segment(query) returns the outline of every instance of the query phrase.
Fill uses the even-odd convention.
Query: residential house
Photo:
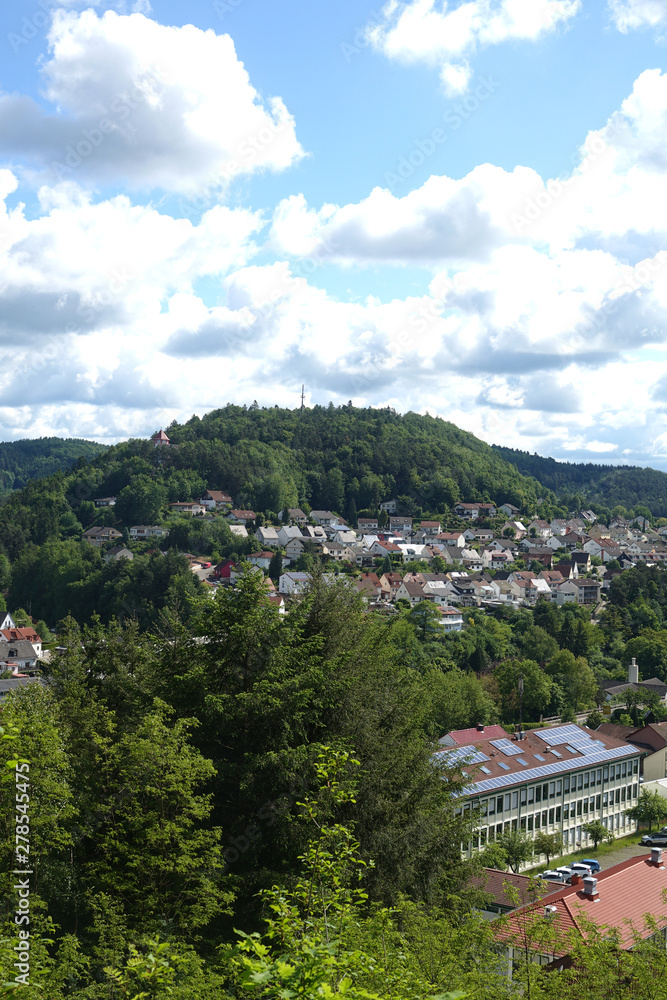
[[[441,530],[441,523],[437,521],[422,520],[419,526],[418,531],[427,538],[434,538],[440,534]]]
[[[117,499],[115,496],[108,497],[96,498],[94,502],[96,508],[105,508],[115,506]]]
[[[221,583],[225,584],[229,584],[233,583],[239,574],[238,568],[235,562],[230,559],[226,559],[217,564],[213,570],[212,577]]]
[[[571,562],[573,566],[577,568],[578,574],[580,576],[590,572],[592,567],[591,559],[589,553],[582,551],[573,551],[571,554]]]
[[[274,553],[265,549],[264,551],[253,553],[245,557],[246,561],[250,563],[251,565],[256,566],[263,570],[268,571],[270,563],[273,557]]]
[[[287,516],[290,522],[292,522],[300,526],[306,525],[308,520],[308,519],[304,512],[299,508],[287,508]],[[284,520],[285,511],[283,510],[278,513],[278,517],[282,520]]]
[[[168,529],[161,526],[151,525],[136,525],[129,528],[130,536],[132,540],[144,540],[148,538],[159,537],[164,537],[168,535]]]
[[[567,520],[558,518],[551,521],[550,526],[551,530],[554,535],[565,535],[569,529],[569,526]]]
[[[589,527],[587,533],[589,538],[597,540],[604,539],[611,539],[610,529],[598,522]]]
[[[536,519],[531,521],[527,530],[530,536],[544,539],[548,538],[552,533],[549,523],[541,519]]]
[[[237,524],[242,524],[247,526],[256,520],[257,515],[254,511],[237,509],[230,511],[227,515],[227,519],[230,523]]]
[[[538,592],[536,577],[533,573],[524,571],[520,572],[518,571],[510,574],[509,581],[511,585],[511,591],[517,599],[532,603],[537,600]]]
[[[399,545],[390,541],[385,541],[378,539],[371,544],[370,549],[373,555],[380,557],[391,556],[402,557],[403,553]]]
[[[230,495],[223,491],[213,490],[206,490],[203,495],[198,501],[209,510],[218,510],[231,508],[232,504],[232,499]]]
[[[426,560],[428,561],[430,554],[427,550],[427,546],[421,544],[403,543],[399,543],[398,547],[401,551],[403,555],[403,562],[405,563],[413,561]]]
[[[40,655],[34,645],[26,639],[8,640],[3,638],[0,642],[0,672],[10,672],[14,674],[22,673],[28,670],[33,670],[37,668]]]
[[[174,502],[169,505],[173,513],[179,513],[188,514],[191,516],[199,516],[206,513],[206,507],[198,502]]]
[[[168,437],[164,431],[161,428],[158,432],[153,435],[151,439],[153,443],[155,448],[163,446],[170,446],[170,441]]]
[[[315,523],[322,526],[328,525],[333,526],[341,523],[341,518],[332,512],[321,510],[313,510],[310,515],[311,519],[315,521]]]
[[[310,584],[311,580],[311,574],[304,572],[286,572],[280,576],[278,589],[280,593],[294,596],[302,594]]]
[[[508,521],[501,527],[501,535],[507,534],[509,537],[513,532],[513,536],[516,540],[523,538],[526,534],[526,528],[522,522],[518,521]]]
[[[549,570],[553,567],[553,551],[548,547],[538,547],[536,548],[530,548],[527,553],[527,557],[529,561],[539,562]]]
[[[597,521],[597,517],[593,511],[589,510],[582,510],[581,515],[583,520],[592,525]]]
[[[479,504],[469,503],[459,503],[455,505],[454,510],[455,514],[463,519],[467,519],[472,520],[477,518],[480,514],[480,508]]]
[[[116,540],[122,538],[122,533],[113,528],[104,526],[92,526],[83,532],[82,539],[94,546],[99,547]]]
[[[342,537],[342,533],[350,531],[345,525],[337,526],[327,526],[326,530],[321,525],[305,525],[301,527],[301,533],[302,537],[315,541],[324,542],[328,537],[336,541],[348,543],[350,540]],[[351,532],[355,540],[357,534]]]
[[[8,678],[0,679],[0,703],[11,693],[22,688],[27,687],[33,684],[45,684],[44,680],[40,677],[36,676],[29,676],[18,675]]]
[[[457,609],[450,606],[441,607],[441,619],[440,624],[445,632],[459,632],[463,630],[463,618],[461,612]]]
[[[544,545],[550,548],[554,551],[563,548],[563,536],[555,535],[551,535],[544,540]]]
[[[295,562],[306,549],[307,539],[301,536],[290,539],[285,546],[285,554],[287,559],[291,562]]]
[[[20,627],[15,626],[12,621],[11,626],[0,629],[0,639],[7,641],[9,643],[14,643],[22,641],[28,641],[33,647],[38,658],[42,656],[42,639],[32,625]],[[6,616],[11,622],[11,615]]]
[[[467,780],[466,792],[459,808],[471,817],[470,840],[461,846],[467,854],[511,830],[520,830],[532,839],[537,831],[560,834],[566,846],[590,842],[582,824],[598,819],[611,833],[622,835],[635,829],[636,825],[626,817],[626,810],[636,803],[639,790],[639,767],[641,751],[626,743],[582,726],[565,724],[523,733],[523,738],[512,737],[498,726],[447,734],[448,741],[434,757],[435,763],[461,768]]]
[[[278,545],[284,547],[292,538],[303,538],[302,531],[297,525],[282,525],[277,531]]]
[[[382,591],[382,587],[380,579],[374,572],[361,575],[358,579],[354,581],[354,585],[357,591],[368,601],[374,601],[378,600],[383,596]]]
[[[520,513],[520,508],[517,507],[510,503],[504,503],[498,507],[498,513],[502,514],[510,520],[517,520]]]
[[[423,584],[404,579],[397,591],[395,600],[408,600],[413,607],[423,601],[428,599],[425,594]]]
[[[645,693],[650,692],[657,694],[663,702],[667,702],[667,684],[657,678],[653,678],[643,681],[639,681],[639,668],[634,657],[628,667],[628,681],[620,683],[613,680],[601,681],[600,685],[604,692],[605,701],[610,702],[616,696],[623,695],[629,690]]]
[[[264,548],[275,548],[280,547],[281,543],[278,536],[278,530],[273,526],[261,526],[254,531],[254,536]]]
[[[514,560],[512,554],[503,550],[484,549],[481,554],[483,568],[493,570],[503,569]]]
[[[132,561],[134,557],[133,553],[125,546],[120,545],[110,548],[104,555],[104,561],[108,562],[113,560],[118,561],[122,559],[126,559]]]
[[[354,563],[356,558],[354,550],[350,546],[342,544],[338,542],[328,540],[322,544],[322,551],[323,555],[328,556],[337,562],[347,562]]]
[[[383,595],[386,600],[395,601],[397,592],[402,583],[402,578],[400,574],[395,572],[388,572],[379,577]]]
[[[481,502],[477,504],[479,512],[479,516],[484,517],[492,518],[496,516],[497,510],[495,503]]]
[[[601,582],[585,579],[572,579],[567,580],[556,588],[557,598],[557,603],[560,605],[566,603],[577,603],[581,605],[590,605],[598,603],[601,587]]]
[[[244,538],[248,537],[248,533],[246,527],[243,525],[238,525],[231,524],[229,527],[230,532],[233,536],[238,537]]]
[[[395,498],[391,500],[385,501],[379,504],[379,509],[391,515],[396,513],[398,506],[398,502]]]
[[[461,531],[455,531],[451,532],[442,532],[437,535],[435,540],[443,542],[447,547],[463,548],[466,542],[465,533]]]
[[[495,533],[493,529],[489,528],[476,528],[472,529],[467,529],[465,534],[468,539],[469,540],[481,543],[487,543],[493,541],[495,537]]]
[[[359,517],[357,521],[358,530],[363,533],[367,533],[371,531],[379,529],[379,525],[378,516],[374,517]]]
[[[412,530],[413,524],[413,518],[409,516],[399,515],[390,516],[389,526],[392,531],[401,534]]]
[[[574,579],[578,574],[578,570],[576,564],[574,565],[570,562],[563,561],[556,564],[552,569],[560,573],[564,580]]]
[[[484,561],[479,553],[471,549],[463,549],[458,556],[465,569],[471,572],[482,572],[484,568]]]
[[[455,589],[455,593],[451,596],[451,601],[462,606],[474,606],[476,603],[476,589],[473,581],[469,576],[467,572],[460,572],[452,571],[448,575]]]

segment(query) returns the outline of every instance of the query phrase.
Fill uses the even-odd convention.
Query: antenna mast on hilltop
[[[301,401],[301,405],[300,412],[303,413],[305,402],[305,384],[302,384]]]

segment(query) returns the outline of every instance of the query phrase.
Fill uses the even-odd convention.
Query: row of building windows
[[[536,804],[554,799],[561,794],[559,790],[551,791],[554,781],[540,788],[519,789],[480,802],[480,818],[490,817],[505,812],[512,812],[519,807],[534,808]],[[638,797],[638,783],[633,785],[621,786],[577,800],[571,799],[563,805],[564,818],[574,814],[575,806],[579,816],[590,810],[605,808],[614,803],[620,803]],[[466,803],[463,807],[464,813],[474,808],[474,803]],[[531,792],[541,792],[548,787],[548,794],[531,795]],[[562,807],[557,807],[559,816]],[[578,787],[570,794],[576,794]]]
[[[488,842],[492,842],[504,833],[520,830],[532,832],[560,823],[560,808],[545,811],[517,820],[508,820],[492,826],[482,828],[473,835],[470,842],[461,844],[462,852],[468,852],[470,848],[477,849],[483,848]],[[602,824],[609,830],[618,830],[626,827],[627,818],[625,812],[620,812],[601,817]],[[582,824],[575,827],[562,829],[563,842],[573,844],[582,840],[582,835],[586,840],[588,836],[582,829]]]

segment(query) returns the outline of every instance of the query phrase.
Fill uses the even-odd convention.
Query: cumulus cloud
[[[612,19],[617,28],[623,33],[645,27],[657,27],[667,23],[667,3],[663,0],[610,0],[609,7]]]
[[[387,56],[405,63],[423,62],[440,68],[441,80],[445,90],[450,95],[465,92],[472,76],[469,59],[477,49],[513,40],[535,41],[570,20],[580,10],[580,0],[464,0],[453,5],[443,0],[407,0],[389,0],[384,9],[381,21],[368,28],[368,36],[373,45]]]
[[[49,35],[50,56],[42,67],[46,97],[54,109],[46,111],[29,96],[0,94],[0,153],[15,160],[24,159],[39,170],[49,183],[70,179],[100,182],[125,182],[133,187],[184,192],[224,188],[234,176],[265,170],[284,170],[304,155],[296,136],[294,120],[278,96],[264,102],[252,85],[230,37],[190,26],[164,27],[139,12],[123,16],[109,9],[100,16],[90,9],[82,12],[56,10]]]

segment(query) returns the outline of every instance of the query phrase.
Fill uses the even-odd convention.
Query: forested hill
[[[0,443],[0,495],[25,486],[28,481],[49,475],[57,471],[69,469],[80,457],[91,459],[105,450],[106,446],[91,441],[79,439],[64,439],[56,437],[44,437],[37,439],[23,439],[11,442]]]
[[[645,506],[655,516],[667,516],[667,473],[650,468],[631,466],[612,466],[603,464],[562,462],[514,449],[493,445],[492,449],[499,457],[514,465],[519,473],[533,477],[564,500],[571,509],[578,509],[588,504],[597,504],[612,509],[619,504],[630,511],[640,505]]]
[[[402,415],[390,409],[318,406],[303,411],[253,406],[248,408],[230,405],[199,418],[194,416],[184,425],[173,424],[166,430],[173,444],[180,446],[177,462],[207,472],[212,485],[226,487],[236,497],[239,493],[255,510],[274,510],[306,500],[312,507],[347,512],[352,502],[359,509],[375,506],[382,499],[407,496],[419,507],[433,511],[444,510],[461,500],[488,499],[511,502],[522,508],[533,505],[539,491],[538,485],[522,476],[483,442],[447,421],[410,412]]]

